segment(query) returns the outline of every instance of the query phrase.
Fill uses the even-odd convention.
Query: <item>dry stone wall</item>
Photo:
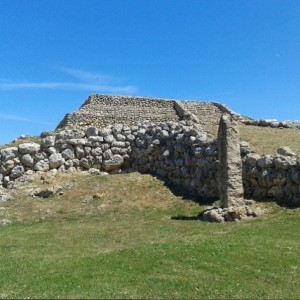
[[[170,123],[170,122],[157,125],[150,124],[140,128],[134,144],[132,148],[131,156],[133,169],[143,173],[151,173],[167,179],[170,182],[190,193],[196,195],[206,198],[216,198],[218,195],[218,186],[216,181],[217,165],[217,147],[215,141],[208,141],[205,133],[196,126],[188,126],[183,120],[183,124]]]
[[[255,153],[249,153],[243,157],[243,180],[245,193],[246,197],[261,200],[275,200],[288,205],[300,205],[300,161],[289,151],[282,151],[286,148],[279,148],[277,156],[265,155],[261,156]]]
[[[238,115],[229,110],[225,105],[218,103],[210,102],[188,101],[176,101],[172,99],[164,99],[148,98],[128,96],[120,96],[100,95],[96,94],[90,96],[83,104],[78,111],[66,115],[64,119],[58,125],[57,129],[67,127],[84,127],[95,126],[99,128],[118,123],[129,125],[134,125],[145,120],[153,122],[166,122],[170,121],[177,122],[181,120],[191,120],[200,124],[217,126],[223,112],[239,117]]]
[[[218,126],[223,110],[218,106],[211,102],[205,102],[187,101],[183,101],[181,102],[183,106],[183,107],[192,113],[198,118],[199,122],[201,125],[210,126]],[[224,113],[226,109],[224,106]]]
[[[206,135],[197,124],[190,125],[189,121],[171,122],[160,123],[146,122],[131,126],[124,124],[118,124],[110,125],[105,128],[90,127],[85,130],[69,129],[44,137],[40,144],[34,143],[23,143],[16,147],[8,147],[0,151],[0,182],[4,187],[13,188],[15,180],[19,180],[26,174],[49,172],[69,172],[88,171],[92,174],[99,174],[103,171],[112,174],[123,172],[138,171],[142,173],[151,173],[165,179],[185,191],[203,198],[219,198],[218,167],[218,157],[216,140],[209,140]],[[257,155],[246,143],[241,143],[241,154],[243,166],[243,185],[246,198],[261,200],[273,200],[280,201],[286,204],[300,205],[300,161],[288,151],[280,150],[277,156]]]
[[[60,130],[54,133],[43,137],[41,144],[33,143],[22,143],[18,146],[5,148],[0,151],[0,184],[8,188],[13,188],[15,180],[21,179],[24,175],[36,172],[74,172],[85,170],[93,174],[98,174],[102,172],[114,173],[134,171],[154,174],[163,178],[185,191],[203,198],[219,198],[218,165],[217,141],[207,137],[201,126],[201,110],[187,109],[188,105],[195,105],[205,111],[211,110],[213,117],[221,116],[221,111],[228,113],[226,107],[219,105],[219,110],[215,110],[216,104],[191,104],[170,100],[112,96],[92,95],[77,112],[68,115],[59,126]],[[276,156],[259,156],[247,145],[241,142],[241,150],[244,194],[246,198],[282,201],[288,204],[300,205],[300,162],[290,151],[281,149]]]
[[[138,97],[122,96],[91,95],[81,107],[78,111],[67,115],[64,119],[58,126],[58,128],[62,128],[68,126],[72,127],[77,126],[84,127],[88,126],[105,127],[111,124],[121,123],[128,125],[135,125],[140,122],[147,120],[154,122],[178,121],[181,119],[174,107],[174,100],[145,98]]]
[[[130,126],[123,124],[115,124],[99,129],[95,127],[89,127],[84,131],[77,129],[67,129],[55,134],[43,138],[41,144],[33,143],[24,143],[16,147],[5,148],[0,151],[0,181],[4,187],[13,188],[15,180],[33,172],[47,172],[51,170],[61,172],[74,172],[86,170],[94,174],[98,174],[103,171],[113,174],[123,171],[138,171],[144,173],[151,173],[163,178],[179,186],[184,191],[204,197],[217,197],[218,189],[216,181],[217,163],[217,147],[214,141],[209,141],[205,134],[197,124],[191,124],[187,121],[155,123],[147,121],[136,125]]]

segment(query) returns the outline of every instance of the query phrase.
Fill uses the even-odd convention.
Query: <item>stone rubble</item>
[[[292,121],[288,120],[284,121],[279,121],[275,119],[262,119],[256,120],[248,119],[241,122],[245,124],[246,125],[258,126],[262,127],[281,128],[285,128],[300,129],[300,121]]]

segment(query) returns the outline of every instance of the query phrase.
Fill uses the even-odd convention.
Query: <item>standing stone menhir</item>
[[[238,123],[233,117],[227,114],[223,114],[220,120],[218,134],[218,166],[219,188],[219,192],[221,203],[221,208],[213,207],[199,213],[198,217],[200,220],[212,222],[237,221],[249,217],[253,217],[257,215],[257,212],[252,208],[245,204],[244,195],[242,176],[242,163],[240,151],[240,145]]]
[[[218,148],[219,170],[219,188],[221,204],[222,208],[237,207],[244,206],[244,194],[242,178],[242,162],[240,152],[240,144],[238,124],[229,114],[223,114],[220,120],[218,135]]]

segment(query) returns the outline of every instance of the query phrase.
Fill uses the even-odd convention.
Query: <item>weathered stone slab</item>
[[[219,188],[221,204],[223,208],[244,206],[244,201],[243,194],[244,196],[242,177],[242,163],[240,153],[240,145],[238,124],[229,114],[223,114],[220,120],[218,135],[218,148],[219,170]]]

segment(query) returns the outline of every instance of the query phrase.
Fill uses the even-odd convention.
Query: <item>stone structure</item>
[[[56,170],[60,172],[74,172],[82,170],[88,170],[93,173],[103,171],[113,174],[118,173],[122,170],[131,171],[138,171],[144,173],[151,173],[161,177],[178,186],[184,191],[203,197],[214,198],[218,197],[218,189],[216,181],[217,163],[217,146],[215,142],[207,140],[206,135],[197,124],[188,125],[189,121],[155,123],[146,121],[139,124],[130,126],[122,124],[114,124],[101,129],[90,127],[85,130],[77,129],[66,129],[45,137],[41,140],[41,145],[33,143],[27,143],[21,144],[17,147],[11,147],[1,150],[0,177],[2,184],[7,187],[13,187],[14,181],[28,172],[45,172],[51,170]]]
[[[104,171],[112,174],[124,171],[136,171],[155,174],[174,184],[183,191],[196,195],[200,198],[209,198],[218,199],[220,195],[218,177],[218,152],[222,151],[222,145],[218,147],[216,139],[208,138],[200,124],[207,121],[214,125],[221,115],[229,111],[226,107],[215,103],[188,102],[169,100],[131,97],[92,95],[77,112],[67,115],[61,123],[55,133],[42,134],[41,144],[31,143],[22,143],[17,146],[5,148],[0,151],[0,184],[7,188],[13,188],[15,180],[21,180],[24,175],[34,172],[72,172],[87,170],[93,175]],[[283,201],[287,204],[300,205],[300,162],[289,149],[281,149],[275,157],[258,155],[246,143],[241,143],[240,147],[242,162],[242,169],[244,192],[244,197],[255,199]],[[243,216],[241,212],[226,206],[236,207],[235,203],[229,198],[221,212],[213,211],[205,215],[214,215],[216,220],[235,220]],[[240,186],[235,199],[242,199],[242,190]],[[232,141],[235,145],[235,152],[239,147],[239,142],[236,137]],[[206,116],[208,110],[214,114],[209,121]],[[237,115],[230,113],[228,119],[236,119]],[[245,215],[252,215],[248,210]],[[233,162],[238,158],[233,158]]]
[[[218,134],[218,169],[219,189],[219,195],[221,202],[221,207],[219,208],[213,207],[199,213],[198,219],[213,222],[236,221],[250,217],[257,216],[258,212],[257,208],[252,208],[246,205],[244,198],[242,175],[242,165],[239,136],[238,124],[229,114],[223,114],[220,120]]]
[[[96,94],[89,97],[83,104],[78,111],[66,115],[64,119],[58,125],[57,129],[68,127],[72,128],[77,127],[86,128],[91,126],[95,126],[99,128],[116,123],[130,125],[134,125],[145,120],[153,122],[169,122],[167,121],[177,122],[181,120],[192,120],[201,125],[208,125],[217,126],[223,112],[236,116],[237,119],[240,117],[224,105],[212,102],[186,101],[178,101],[171,99],[164,99],[148,98],[128,96],[118,96],[98,95]]]
[[[262,127],[281,128],[287,128],[300,129],[300,122],[298,121],[288,121],[290,120],[283,121],[279,121],[275,119],[260,119],[258,120],[246,119],[242,122],[246,125],[258,126]]]
[[[276,156],[266,155],[261,156],[255,153],[249,153],[243,156],[242,155],[243,165],[243,180],[245,195],[245,197],[260,200],[264,200],[266,199],[279,201],[286,205],[300,205],[300,162],[292,152],[283,151],[280,148]]]
[[[242,177],[242,164],[240,152],[240,148],[239,131],[237,122],[231,117],[229,115],[223,114],[220,120],[218,135],[218,148],[219,170],[218,176],[220,184],[219,185],[220,198],[222,207],[226,208],[234,206],[244,206],[244,195]]]

